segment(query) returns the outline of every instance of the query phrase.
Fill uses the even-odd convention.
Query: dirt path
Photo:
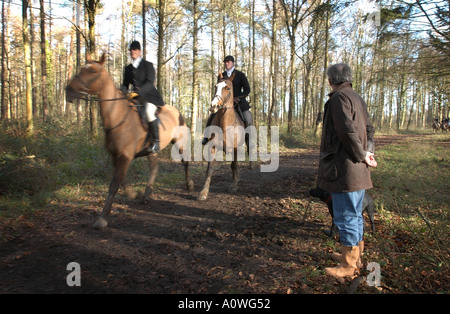
[[[228,186],[231,182],[231,173],[228,162],[216,166],[209,198],[206,202],[197,202],[196,197],[203,182],[203,171],[194,177],[196,187],[193,196],[184,190],[182,181],[175,187],[162,187],[154,194],[151,203],[145,205],[120,196],[109,219],[109,227],[101,232],[91,228],[103,204],[104,196],[95,195],[91,198],[41,211],[9,230],[6,241],[0,246],[0,293],[256,293],[327,293],[340,292],[342,288],[326,276],[321,269],[331,265],[326,256],[330,239],[323,235],[321,228],[328,228],[330,218],[324,205],[317,200],[312,201],[307,191],[314,186],[317,168],[318,151],[297,149],[283,152],[280,156],[280,168],[274,173],[261,173],[258,168],[251,171],[241,164],[240,190],[234,194],[228,193]],[[65,268],[72,262],[79,263],[81,270],[81,286],[69,287],[65,279],[71,271]],[[205,164],[197,163],[192,166],[205,169]]]

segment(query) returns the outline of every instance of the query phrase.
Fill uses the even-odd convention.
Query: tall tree
[[[331,11],[332,9],[330,4],[330,0],[327,0],[325,6],[324,5],[325,21],[325,45],[324,52],[323,67],[323,71],[321,83],[321,91],[319,101],[318,103],[319,107],[319,111],[322,110],[322,105],[324,101],[325,88],[327,81],[326,72],[328,65],[328,45],[329,37],[330,19]],[[318,129],[318,123],[316,123],[315,132],[315,136]]]
[[[289,3],[285,0],[280,0],[285,16],[285,24],[290,43],[289,78],[289,96],[288,119],[288,132],[293,132],[293,114],[295,103],[295,86],[296,64],[295,59],[296,45],[297,31],[302,22],[311,15],[318,0],[293,0]]]
[[[273,114],[277,101],[276,90],[277,92],[277,83],[278,63],[276,51],[277,47],[278,21],[278,17],[277,13],[278,9],[278,0],[272,0],[272,19],[271,32],[270,67],[270,83],[271,87],[270,89],[271,95],[270,100],[271,98],[271,103],[269,104],[268,117],[268,125],[270,129],[272,122]]]
[[[434,66],[435,71],[432,75],[442,77],[450,75],[450,1],[435,1],[417,0],[412,4],[415,6],[421,11],[428,22],[429,45],[437,52],[433,57],[433,63],[438,66]],[[432,6],[432,11],[426,8]],[[450,84],[447,79],[447,88]]]
[[[32,81],[32,76],[31,53],[31,47],[29,30],[28,11],[30,0],[22,0],[22,31],[24,48],[24,52],[26,87],[26,107],[27,129],[27,134],[32,136],[34,127],[33,117],[32,98],[32,88],[33,90]]]
[[[39,113],[38,114],[37,93],[37,88],[35,82],[35,75],[36,63],[35,58],[31,57],[31,64],[32,74],[31,78],[32,90],[32,97],[33,117],[37,117]],[[34,51],[34,47],[33,43],[35,42],[34,18],[33,10],[32,1],[30,2],[29,11],[30,15],[29,19],[30,41],[30,55],[33,56],[35,55]]]
[[[256,81],[255,65],[256,59],[256,36],[255,7],[255,0],[252,0],[251,4],[250,13],[250,25],[249,29],[251,29],[251,44],[248,46],[252,48],[250,61],[251,67],[250,66],[251,80],[251,100],[253,104],[253,124],[257,127],[258,116],[258,112],[259,108],[257,100]],[[249,56],[250,58],[250,53]]]
[[[145,3],[145,0],[142,0],[142,38],[143,36],[142,43],[142,47],[143,57],[145,60],[147,51],[146,46],[146,13],[147,7]]]
[[[196,132],[196,121],[198,117],[199,107],[199,102],[198,98],[199,94],[199,67],[198,44],[198,34],[199,30],[198,26],[199,20],[199,16],[200,14],[198,6],[198,0],[193,0],[193,6],[192,10],[193,14],[193,27],[192,31],[193,45],[193,62],[192,85],[192,105],[191,128],[191,132],[194,136]]]
[[[76,6],[76,73],[78,73],[81,67],[81,31],[80,27],[81,9],[81,0],[76,0],[76,4],[74,1],[74,5]],[[81,130],[82,126],[82,107],[81,102],[78,98],[76,101],[77,115],[77,126],[78,130]]]
[[[41,84],[42,106],[42,114],[43,114],[42,118],[45,120],[48,116],[49,107],[47,89],[47,58],[46,43],[45,20],[45,11],[44,0],[39,0],[40,6],[40,29],[41,39],[40,43],[41,51],[41,78],[42,76]]]
[[[95,26],[96,24],[96,15],[100,4],[100,0],[84,0],[84,6],[88,16],[88,51],[93,58],[96,54]],[[98,117],[98,111],[97,104],[90,100],[89,110],[90,116],[90,123],[91,135],[94,137],[98,135],[97,123]]]
[[[164,75],[164,32],[166,21],[166,0],[158,0],[158,10],[157,8],[158,19],[157,34],[158,38],[157,55],[157,86],[156,86],[159,91],[163,91]]]
[[[6,30],[7,24],[5,10],[5,1],[2,1],[2,5],[1,9],[2,11],[1,15],[2,19],[2,25],[1,48],[1,57],[2,61],[1,68],[1,83],[0,81],[1,87],[1,112],[0,119],[6,119],[8,116],[8,103],[6,91],[7,72],[6,55]]]

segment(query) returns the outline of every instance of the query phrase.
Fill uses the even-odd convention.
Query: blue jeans
[[[359,190],[361,191],[338,193],[332,193],[333,207],[334,219],[333,217],[334,224],[338,227],[339,231],[340,242],[345,246],[349,247],[352,246],[358,246],[358,243],[363,240],[363,223],[362,206],[365,190]]]

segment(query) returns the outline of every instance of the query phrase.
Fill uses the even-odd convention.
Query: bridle
[[[216,96],[212,99],[218,98],[222,103],[221,104],[217,106],[218,110],[222,110],[233,109],[234,107],[235,106],[229,107],[224,107],[227,102],[228,102],[230,98],[232,93],[231,90],[229,90],[227,96],[226,95],[225,99],[220,95],[214,95]]]
[[[74,77],[74,79],[76,79],[80,81],[83,86],[86,90],[90,91],[90,85],[96,81],[102,74],[101,71],[93,77],[87,82],[85,82],[77,73]],[[89,101],[92,100],[101,102],[118,100],[127,99],[127,97],[126,96],[117,98],[105,99],[101,99],[88,94],[86,97],[81,97],[79,98],[85,100]],[[88,62],[88,64],[97,64],[94,62]]]
[[[83,86],[87,91],[90,91],[90,85],[100,78],[101,73],[102,74],[101,70],[100,72],[86,82],[77,74],[74,77],[74,79],[77,79]],[[87,100],[88,101],[92,100],[102,102],[121,100],[127,99],[127,97],[126,96],[122,97],[106,99],[101,99],[97,97],[95,97],[89,94],[86,94],[86,97],[80,97],[79,99]],[[133,106],[129,105],[129,109],[123,118],[118,124],[113,127],[109,128],[104,128],[104,132],[109,132],[117,128],[123,124],[127,118]],[[96,64],[93,62],[89,62],[87,63]],[[83,94],[83,93],[78,92],[78,93]]]

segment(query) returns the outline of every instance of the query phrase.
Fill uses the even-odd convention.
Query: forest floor
[[[253,170],[248,169],[248,163],[240,163],[239,191],[230,194],[231,172],[228,162],[216,163],[209,198],[202,202],[196,199],[204,181],[205,162],[192,163],[195,192],[189,195],[183,180],[170,184],[160,183],[152,194],[152,200],[147,205],[119,194],[109,218],[109,226],[104,230],[96,230],[92,227],[101,210],[108,187],[92,187],[92,192],[74,202],[53,201],[44,209],[38,210],[12,224],[0,225],[0,293],[185,293],[189,294],[248,293],[254,294],[339,293],[353,292],[362,293],[405,293],[405,287],[412,284],[405,275],[401,286],[396,286],[390,278],[397,275],[390,272],[389,261],[381,263],[381,284],[377,287],[370,286],[363,280],[352,286],[352,279],[340,282],[326,275],[322,269],[336,264],[327,255],[339,246],[335,239],[325,236],[322,231],[329,228],[331,218],[324,203],[309,196],[308,191],[315,186],[319,154],[317,149],[284,149],[280,154],[279,169],[275,172],[259,172],[259,165],[255,165]],[[367,236],[365,264],[378,256],[377,237],[384,237],[384,225],[377,215],[375,236]],[[81,271],[81,286],[69,287],[65,279],[72,270],[66,266],[72,262],[79,263]],[[161,160],[159,180],[176,172],[183,173],[182,164],[176,166],[169,160]],[[403,141],[408,134],[377,137],[377,146]],[[448,274],[430,286],[441,291],[449,287]],[[369,272],[363,268],[360,278],[365,279]],[[89,189],[89,182],[84,182],[84,187]],[[428,275],[428,280],[435,280]]]

